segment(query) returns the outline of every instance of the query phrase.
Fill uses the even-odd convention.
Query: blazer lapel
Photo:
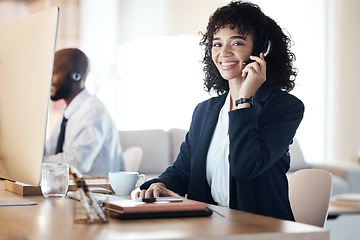
[[[209,108],[205,114],[203,125],[200,134],[199,138],[199,142],[194,155],[195,159],[196,159],[194,169],[202,169],[201,173],[205,178],[206,174],[206,159],[208,150],[212,137],[215,128],[217,124],[219,113],[224,104],[226,99],[227,93],[219,97],[217,101],[212,104]]]

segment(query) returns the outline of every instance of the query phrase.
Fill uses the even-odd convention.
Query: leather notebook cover
[[[110,216],[113,217],[123,219],[131,219],[154,218],[184,217],[209,216],[212,214],[212,211],[207,208],[207,204],[205,203],[187,199],[177,202],[157,202],[151,203],[139,202],[132,200],[119,200],[104,202],[104,206],[110,211]]]

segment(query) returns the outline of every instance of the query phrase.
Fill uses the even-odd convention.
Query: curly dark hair
[[[249,2],[239,1],[233,1],[227,5],[219,8],[210,16],[206,33],[202,34],[202,38],[199,44],[205,48],[205,53],[203,60],[205,76],[204,83],[204,87],[207,92],[214,91],[220,95],[229,90],[228,82],[221,76],[212,59],[211,53],[214,34],[221,29],[227,27],[234,29],[238,27],[239,34],[247,35],[252,33],[254,40],[254,49],[260,49],[264,45],[265,41],[270,40],[272,44],[271,52],[266,56],[267,70],[265,84],[272,88],[289,92],[294,88],[295,84],[294,82],[297,74],[297,69],[292,65],[296,59],[295,55],[290,50],[292,43],[291,37],[286,35],[275,21],[264,14],[258,5]]]

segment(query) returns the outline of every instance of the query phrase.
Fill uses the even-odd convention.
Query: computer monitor
[[[0,178],[36,186],[40,185],[41,173],[41,166],[43,157],[49,104],[49,97],[51,84],[59,11],[58,7],[54,7],[28,16],[22,19],[12,22],[0,26]]]

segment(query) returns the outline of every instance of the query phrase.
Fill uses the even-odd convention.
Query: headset
[[[80,72],[76,71],[71,73],[70,74],[71,81],[72,80],[76,82],[80,81],[82,78],[82,76]]]
[[[70,73],[70,79],[73,81],[78,82],[82,80],[82,75],[79,70],[79,57],[77,53],[75,51],[73,54],[73,59],[74,69],[76,69],[75,71],[71,72]]]
[[[253,56],[259,56],[261,52],[262,53],[264,54],[264,58],[265,57],[270,53],[272,46],[272,44],[270,40],[268,40],[268,36],[266,36],[263,46],[262,45],[261,49],[255,49],[252,53]],[[246,61],[242,64],[246,65],[252,62],[254,62],[254,60],[250,60],[250,59]]]

